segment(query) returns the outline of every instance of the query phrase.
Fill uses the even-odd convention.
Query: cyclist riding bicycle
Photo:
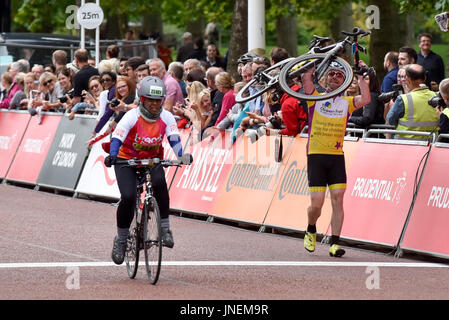
[[[163,159],[164,153],[162,142],[165,134],[172,148],[180,160],[182,156],[182,146],[175,118],[170,112],[161,107],[166,94],[166,87],[161,79],[151,76],[147,76],[139,83],[137,92],[140,99],[139,107],[128,111],[119,122],[112,136],[110,147],[110,154],[105,160],[105,164],[108,168],[113,164],[121,197],[117,210],[117,234],[113,241],[112,260],[117,264],[123,264],[130,226],[134,217],[134,211],[137,194],[137,169],[124,165],[115,164],[118,159],[141,159],[157,157]],[[172,248],[174,243],[169,221],[169,195],[164,170],[160,164],[156,164],[151,175],[154,195],[160,208],[162,235],[162,244],[167,247]]]

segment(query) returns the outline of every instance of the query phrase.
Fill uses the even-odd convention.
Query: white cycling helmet
[[[165,98],[166,94],[166,87],[164,83],[160,78],[152,76],[147,76],[141,80],[137,86],[137,94],[140,99],[144,98],[157,99],[161,100]]]

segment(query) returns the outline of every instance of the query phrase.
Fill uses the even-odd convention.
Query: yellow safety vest
[[[445,108],[444,108],[442,113],[445,114],[449,119],[449,108],[447,107]]]
[[[417,131],[432,132],[438,125],[438,117],[435,111],[435,109],[428,104],[428,100],[437,94],[427,88],[423,88],[406,94],[400,95],[404,103],[405,109],[404,116],[400,119],[396,130]],[[428,137],[408,134],[398,134],[399,138],[426,140]]]

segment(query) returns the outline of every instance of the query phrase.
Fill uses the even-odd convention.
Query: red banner
[[[11,112],[2,111],[4,112],[0,112],[0,179],[5,177],[12,162],[15,154],[25,131],[31,116],[27,113]]]
[[[195,144],[188,144],[185,149],[185,152],[191,153],[194,160],[192,165],[183,167],[178,169],[175,177],[171,184],[170,193],[170,204],[172,208],[193,211],[198,213],[207,214],[212,212],[220,190],[231,167],[234,160],[236,147],[237,147],[239,140],[232,147],[230,141],[230,135],[228,131],[223,137],[219,136],[214,139],[207,138],[200,142]],[[171,179],[166,181],[170,183]]]
[[[37,124],[37,117],[32,117],[21,143],[17,154],[6,178],[9,180],[13,180],[25,182],[36,183],[38,177],[42,166],[45,160],[62,116],[60,115],[55,115],[47,114],[42,117],[42,124]]]
[[[422,146],[367,143],[362,141],[357,151],[348,175],[348,181],[344,204],[345,216],[341,235],[344,237],[390,245],[396,245],[398,241],[408,213],[412,200],[415,178],[420,161],[429,148]]]
[[[283,174],[277,187],[267,215],[263,224],[267,226],[285,228],[297,230],[306,230],[308,222],[307,209],[310,205],[310,193],[308,187],[307,160],[306,149],[307,139],[297,137],[294,142],[291,148],[291,154]],[[319,233],[326,234],[331,221],[332,209],[330,198],[329,189],[326,194],[326,199],[323,206],[321,215],[317,223],[317,230]],[[347,171],[351,165],[358,143],[354,142],[344,141],[345,158]]]
[[[449,173],[447,164],[449,157],[449,149],[434,147],[431,151],[417,197],[406,232],[400,247],[404,248],[441,254],[449,255]]]
[[[233,220],[248,222],[262,225],[264,221],[275,192],[277,186],[283,174],[288,158],[289,150],[293,144],[293,139],[285,138],[283,140],[284,157],[282,162],[275,162],[275,153],[278,137],[270,136],[271,137],[263,136],[255,143],[251,143],[250,139],[245,136],[242,140],[238,149],[235,160],[229,166],[229,174],[226,176],[220,191],[219,197],[213,211],[212,215]]]

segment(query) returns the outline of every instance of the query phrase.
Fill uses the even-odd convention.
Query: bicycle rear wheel
[[[343,59],[339,57],[335,57],[326,62],[326,65],[323,65],[326,54],[306,54],[295,59],[286,64],[281,70],[279,77],[279,83],[282,89],[289,95],[300,99],[312,101],[325,100],[343,93],[350,85],[352,81],[353,75],[352,67]],[[292,90],[288,84],[295,78],[300,78],[302,74],[314,66],[318,69],[321,68],[322,74],[321,76],[325,76],[327,68],[333,62],[337,63],[342,67],[342,71],[345,75],[345,79],[341,86],[334,90],[334,91],[318,95],[309,95]],[[319,78],[315,80],[316,82],[320,80]]]
[[[162,254],[161,231],[161,221],[159,208],[155,198],[151,196],[145,204],[142,219],[144,226],[144,244],[145,260],[147,273],[150,283],[155,284],[158,280],[161,267]]]

